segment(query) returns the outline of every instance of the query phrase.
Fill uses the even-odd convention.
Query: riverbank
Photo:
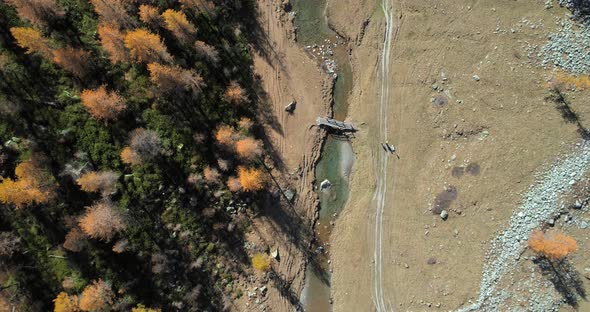
[[[233,310],[242,311],[257,309],[267,311],[289,311],[301,306],[299,299],[303,286],[306,265],[313,236],[313,225],[318,215],[318,197],[313,188],[315,168],[320,156],[325,133],[314,125],[317,116],[324,116],[330,113],[333,81],[295,41],[295,30],[289,8],[285,4],[259,0],[257,6],[259,31],[257,43],[253,48],[254,69],[259,78],[259,101],[264,109],[260,113],[261,124],[266,124],[265,131],[268,135],[266,145],[271,148],[278,157],[275,161],[276,165],[271,170],[276,196],[281,202],[280,207],[271,199],[252,225],[252,230],[248,235],[249,244],[260,250],[278,251],[277,259],[272,259],[270,272],[257,272],[247,281],[243,281],[244,295],[236,300]],[[287,112],[284,107],[293,101],[297,102],[293,112]],[[295,194],[292,200],[286,200],[282,194]]]

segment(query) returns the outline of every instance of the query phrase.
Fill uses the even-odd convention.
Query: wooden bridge
[[[339,121],[334,119],[318,117],[316,120],[316,124],[319,126],[328,127],[328,128],[343,132],[355,132],[356,130],[352,124],[350,123]]]

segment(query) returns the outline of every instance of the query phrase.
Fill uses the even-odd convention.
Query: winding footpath
[[[387,187],[388,157],[387,153],[378,153],[377,178],[376,189],[372,200],[376,203],[374,242],[374,268],[373,281],[374,303],[377,312],[393,311],[393,307],[390,301],[384,298],[383,283],[383,213],[386,200]],[[384,44],[382,52],[380,65],[381,73],[381,88],[380,101],[378,113],[379,127],[379,142],[384,142],[388,141],[388,107],[390,95],[390,84],[389,74],[391,47],[393,32],[393,21],[390,0],[382,0],[381,6],[385,16],[386,28],[385,33]],[[386,308],[389,304],[390,309]]]

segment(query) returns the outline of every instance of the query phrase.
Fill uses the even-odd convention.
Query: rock
[[[553,219],[549,219],[547,222],[548,225],[553,226],[555,225],[555,220]]]
[[[578,199],[579,200],[576,200],[572,207],[575,209],[581,209],[583,207],[583,203]]]
[[[437,263],[437,259],[433,257],[432,257],[427,260],[427,264],[432,265],[436,264]]]
[[[267,286],[263,286],[260,288],[260,292],[263,296],[266,295],[267,290],[268,290]]]
[[[323,191],[328,189],[332,186],[331,182],[327,179],[325,179],[325,180],[321,182],[320,186],[320,190]]]
[[[284,194],[288,201],[292,201],[295,195],[295,192],[290,190],[286,190],[284,193]]]
[[[473,77],[473,80],[478,81],[480,81],[480,77],[477,75],[473,75],[472,79]]]
[[[289,103],[289,104],[285,106],[285,111],[291,113],[293,113],[296,107],[297,102],[294,100]]]
[[[447,220],[448,216],[448,212],[446,210],[442,210],[444,211],[441,211],[440,215],[441,219],[446,220]]]
[[[278,248],[276,249],[275,250],[271,252],[271,257],[277,260],[281,259],[280,258],[279,250]]]
[[[584,221],[580,221],[578,225],[580,229],[587,229],[589,226],[588,222]]]

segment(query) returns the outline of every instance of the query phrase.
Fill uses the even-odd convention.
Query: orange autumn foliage
[[[140,157],[134,150],[129,147],[125,147],[121,152],[120,156],[123,163],[131,165],[137,165],[141,164],[142,161]]]
[[[136,29],[126,34],[124,41],[126,49],[129,49],[131,57],[136,61],[149,63],[158,62],[170,62],[172,59],[171,55],[167,52],[166,48],[162,42],[160,36],[152,33],[144,29]]]
[[[52,50],[54,62],[62,67],[66,70],[78,77],[82,77],[86,74],[86,69],[90,60],[90,52],[84,50],[67,47],[62,49]]]
[[[533,230],[529,238],[528,244],[533,251],[546,257],[552,260],[559,260],[564,258],[568,255],[577,250],[577,243],[573,238],[557,231],[551,231],[544,233],[538,230]]]
[[[255,168],[251,168],[239,167],[238,170],[238,178],[243,190],[247,192],[252,191],[257,191],[263,189],[265,185],[265,179],[261,170]]]
[[[252,138],[245,138],[240,140],[236,144],[236,150],[240,158],[248,159],[252,159],[262,154],[261,144],[260,141],[256,140]]]
[[[215,4],[212,2],[208,0],[180,0],[179,2],[181,3],[183,8],[187,9],[192,10],[195,12],[202,11],[209,12],[215,9]]]
[[[130,62],[130,57],[128,52],[125,47],[124,39],[125,35],[118,29],[118,27],[102,23],[98,27],[97,31],[100,38],[101,46],[106,50],[109,55],[109,58],[112,64],[119,62],[126,63]]]
[[[146,24],[155,28],[162,26],[164,21],[162,17],[159,13],[157,7],[149,5],[143,4],[139,7],[139,16],[141,21]]]
[[[117,174],[111,171],[102,171],[100,172],[89,172],[83,175],[76,181],[83,191],[90,192],[96,192],[100,191],[104,195],[109,195],[115,191],[115,185],[118,178]]]
[[[269,270],[271,264],[270,257],[263,253],[257,253],[259,254],[255,254],[252,258],[252,264],[255,269],[264,272]]]
[[[115,92],[108,92],[104,85],[95,90],[84,90],[81,95],[81,100],[83,104],[94,118],[101,120],[113,120],[126,108],[125,99]]]
[[[150,73],[150,80],[158,86],[160,92],[164,93],[173,92],[178,92],[183,90],[192,91],[196,93],[199,92],[204,84],[202,77],[193,71],[183,69],[177,66],[169,66],[156,63],[148,63],[148,69]]]
[[[197,40],[194,44],[195,51],[201,56],[206,59],[210,62],[214,64],[214,65],[218,63],[220,59],[218,51],[212,46],[205,43],[205,42]]]
[[[196,32],[196,28],[188,21],[186,15],[182,12],[169,9],[162,14],[165,23],[165,27],[180,41],[184,43],[188,42]]]
[[[225,99],[229,102],[233,104],[241,104],[247,101],[246,92],[236,81],[232,81],[226,90],[224,96],[225,94]]]
[[[229,190],[234,193],[242,190],[242,187],[239,180],[235,177],[230,177],[227,181],[227,185]]]
[[[85,234],[92,238],[108,241],[118,232],[124,230],[126,226],[121,215],[117,212],[111,203],[107,202],[98,202],[91,206],[86,208],[86,212],[79,221],[79,225]]]
[[[91,284],[85,287],[85,288],[81,295],[79,306],[82,311],[93,311],[100,310],[107,307],[109,305],[113,304],[114,294],[108,284],[99,279],[98,281],[95,281]]]
[[[68,295],[68,294],[64,292],[60,292],[57,297],[53,300],[54,304],[54,312],[74,312],[79,311],[78,304],[78,297],[74,295]]]
[[[548,85],[549,87],[556,86],[562,86],[568,89],[574,88],[577,90],[582,90],[590,88],[590,76],[586,75],[573,75],[562,72],[558,72],[551,80]]]
[[[11,5],[14,6],[18,15],[22,19],[29,20],[33,24],[39,27],[47,26],[48,22],[55,18],[64,16],[64,10],[57,4],[55,0],[7,0],[6,2]]]
[[[50,58],[51,54],[50,41],[42,36],[40,32],[32,28],[24,27],[13,27],[9,30],[16,40],[17,44],[21,47],[27,49],[26,53],[30,54],[34,53],[38,53],[46,58]]]
[[[109,24],[114,25],[121,27],[125,27],[130,26],[131,20],[125,9],[123,2],[119,0],[90,0],[90,1],[94,7],[95,12],[98,14],[101,20]]]
[[[214,168],[207,166],[204,170],[203,175],[206,182],[211,184],[212,183],[218,183],[220,179],[220,174],[218,170]]]
[[[68,250],[75,252],[80,252],[83,248],[85,241],[86,243],[86,238],[82,232],[81,230],[76,227],[72,229],[66,234],[65,240],[63,244],[63,247]]]
[[[229,146],[233,144],[234,140],[235,133],[232,127],[225,125],[220,127],[219,127],[215,134],[215,138],[216,140],[219,144]]]
[[[144,305],[140,304],[138,304],[134,309],[133,307],[131,312],[161,312],[161,309],[146,308]]]
[[[248,131],[249,130],[250,130],[253,125],[253,121],[250,119],[246,117],[242,117],[239,122],[238,124],[239,124],[240,129]]]
[[[51,181],[50,175],[32,162],[28,161],[19,164],[15,169],[16,181],[6,177],[0,184],[0,201],[6,204],[13,204],[18,208],[35,203],[44,203],[48,202],[52,195],[52,185],[47,181]]]

